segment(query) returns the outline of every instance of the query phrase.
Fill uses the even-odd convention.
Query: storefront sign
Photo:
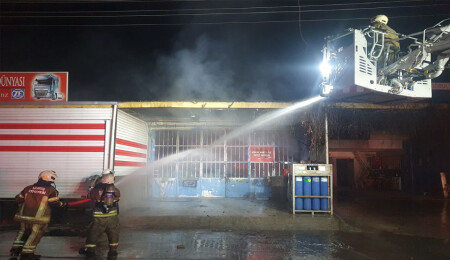
[[[372,167],[372,169],[381,169],[383,165],[382,160],[382,158],[378,156],[373,156],[372,159],[371,163]]]
[[[68,93],[68,72],[0,72],[0,102],[66,102]]]
[[[250,156],[251,162],[273,162],[274,160],[274,147],[272,146],[251,146],[250,149]]]

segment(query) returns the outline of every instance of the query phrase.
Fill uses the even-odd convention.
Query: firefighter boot
[[[21,247],[17,247],[15,248],[11,248],[10,251],[10,260],[14,260],[18,258],[19,257],[22,250],[22,248]]]
[[[20,257],[20,260],[39,260],[41,256],[42,255],[36,255],[33,253],[22,253]]]
[[[117,247],[118,246],[110,246],[109,249],[107,260],[113,260],[117,259],[118,254]]]
[[[80,248],[79,250],[79,254],[81,255],[85,255],[87,257],[91,257],[95,256],[95,252],[94,249],[90,248],[91,249],[85,248]]]

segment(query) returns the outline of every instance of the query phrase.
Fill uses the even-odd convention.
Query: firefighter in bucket
[[[120,197],[120,190],[114,186],[114,177],[113,172],[107,174],[103,174],[100,183],[96,184],[95,187],[90,190],[88,197],[95,202],[93,213],[93,220],[90,224],[85,247],[80,249],[79,253],[91,257],[95,256],[96,245],[103,233],[107,234],[109,245],[108,259],[116,259],[118,252],[117,252],[119,237],[119,230],[120,228],[118,216],[119,211],[118,204]]]

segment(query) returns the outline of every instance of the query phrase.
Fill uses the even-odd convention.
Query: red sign
[[[68,72],[0,72],[0,102],[66,102],[68,93]]]
[[[272,146],[251,146],[250,149],[250,158],[251,162],[273,162],[274,160],[274,147]]]
[[[381,169],[383,164],[382,162],[382,158],[378,156],[373,156],[372,159],[371,166],[372,164],[372,169]]]

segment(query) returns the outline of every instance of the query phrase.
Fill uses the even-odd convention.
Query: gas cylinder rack
[[[288,193],[288,197],[292,210],[292,214],[301,213],[326,213],[333,214],[333,187],[332,183],[333,171],[331,164],[292,164],[291,173],[289,176]]]

